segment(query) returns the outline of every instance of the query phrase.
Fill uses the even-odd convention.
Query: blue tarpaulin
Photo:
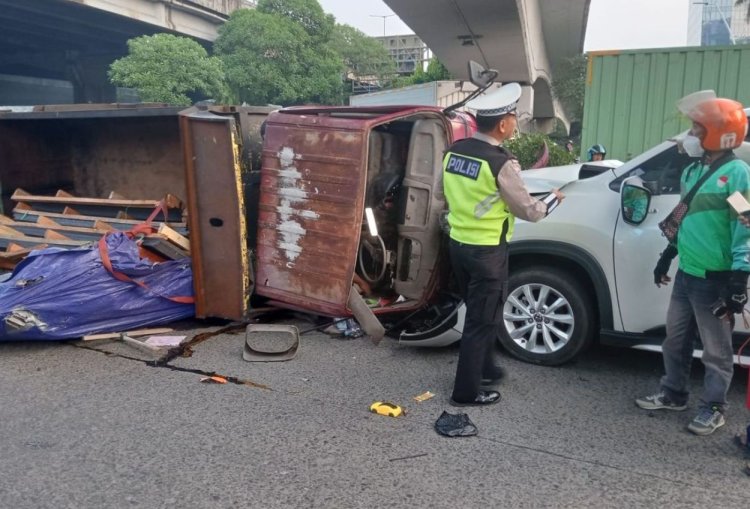
[[[140,258],[138,244],[123,232],[108,234],[104,241],[112,269],[134,281],[123,281],[116,278],[104,265],[99,246],[68,250],[53,248],[34,251],[17,266],[10,279],[0,284],[0,341],[31,340],[61,340],[75,338],[92,333],[125,331],[147,326],[162,324],[194,316],[194,304],[171,301],[175,297],[189,297],[193,295],[192,276],[190,259],[178,260],[156,263]]]

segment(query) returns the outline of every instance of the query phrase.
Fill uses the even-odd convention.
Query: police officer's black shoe
[[[450,404],[457,407],[470,406],[480,406],[493,404],[499,402],[501,399],[501,394],[496,391],[490,391],[480,390],[477,395],[473,400],[467,402],[457,401],[452,398],[450,400]]]

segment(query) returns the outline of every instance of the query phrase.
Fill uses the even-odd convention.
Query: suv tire
[[[501,345],[512,355],[524,361],[544,365],[559,365],[571,360],[591,343],[596,319],[591,297],[574,278],[564,272],[549,267],[527,267],[511,274],[508,284],[508,293],[503,309],[499,338]]]

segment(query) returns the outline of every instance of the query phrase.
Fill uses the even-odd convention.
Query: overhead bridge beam
[[[218,27],[228,19],[230,13],[241,7],[248,7],[252,4],[245,0],[89,0],[64,0],[68,2],[79,4],[159,27],[171,31],[208,41],[214,41],[218,34]]]

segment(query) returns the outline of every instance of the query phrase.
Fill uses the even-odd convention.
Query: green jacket
[[[677,244],[680,270],[697,277],[705,277],[707,271],[724,271],[735,270],[750,271],[750,229],[739,223],[737,214],[725,200],[737,190],[750,200],[750,167],[738,158],[724,164],[704,183],[694,196],[679,229]],[[681,179],[681,197],[684,197],[708,169],[708,165],[696,162],[687,167],[683,172]]]
[[[505,149],[471,138],[458,141],[450,147],[443,160],[443,185],[449,208],[448,221],[451,227],[450,237],[458,242],[474,245],[499,245],[502,240],[502,231],[506,228],[506,241],[512,236],[513,217],[500,195],[497,184],[497,176],[503,165],[511,156]]]

